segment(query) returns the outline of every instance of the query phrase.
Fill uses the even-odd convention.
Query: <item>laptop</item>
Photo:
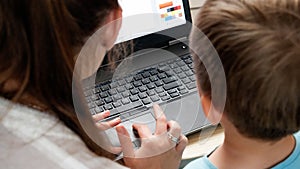
[[[125,59],[114,63],[118,66],[112,70],[110,65],[104,65],[100,67],[96,75],[96,79],[91,86],[90,79],[86,79],[82,82],[86,86],[84,94],[88,104],[89,109],[92,115],[100,113],[106,110],[110,110],[111,114],[105,121],[120,117],[124,126],[126,127],[131,136],[133,143],[136,147],[140,146],[137,138],[132,130],[132,124],[137,123],[148,125],[153,133],[155,130],[155,120],[152,107],[154,103],[160,104],[168,120],[175,120],[181,125],[183,134],[188,135],[210,125],[208,121],[205,117],[201,106],[196,85],[196,80],[193,68],[193,61],[187,45],[188,38],[191,28],[191,15],[188,0],[124,0],[120,0],[124,16],[123,23],[117,43],[121,43],[133,41],[133,53]],[[120,145],[115,129],[113,128],[106,131],[110,141],[115,147]],[[128,34],[128,25],[131,27]]]

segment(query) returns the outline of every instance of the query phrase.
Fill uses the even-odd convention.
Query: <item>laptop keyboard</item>
[[[142,109],[151,107],[153,103],[159,103],[167,102],[173,99],[177,99],[196,90],[195,78],[193,68],[193,62],[191,56],[187,55],[179,58],[170,60],[160,64],[152,66],[141,71],[136,72],[129,75],[126,78],[109,80],[95,85],[94,87],[86,88],[84,93],[91,113],[93,115],[100,113],[106,110],[110,110],[110,117],[121,116],[123,121],[128,118],[142,111],[128,111],[139,108]]]

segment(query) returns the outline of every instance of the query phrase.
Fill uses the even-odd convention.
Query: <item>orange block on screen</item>
[[[167,2],[159,5],[160,9],[168,7],[173,6],[173,2],[171,1],[172,2]]]

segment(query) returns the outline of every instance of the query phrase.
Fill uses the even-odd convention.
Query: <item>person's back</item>
[[[300,0],[271,0],[267,1],[255,0],[208,0],[202,9],[197,19],[196,24],[210,40],[216,49],[224,68],[227,84],[227,98],[224,113],[215,112],[207,118],[219,117],[225,133],[224,143],[209,155],[194,161],[187,165],[185,169],[203,168],[300,168],[300,117],[300,29]],[[194,55],[195,67],[203,107],[206,115],[211,105],[211,85],[204,66],[195,53]],[[196,38],[191,33],[191,46],[197,48]]]

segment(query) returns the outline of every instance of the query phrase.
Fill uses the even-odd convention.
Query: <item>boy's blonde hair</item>
[[[227,99],[225,109],[225,113],[229,119],[241,133],[249,137],[257,138],[267,140],[279,139],[300,129],[300,0],[208,0],[202,9],[197,19],[196,24],[210,40],[216,49],[222,62],[225,71],[227,83]],[[198,81],[203,94],[210,96],[211,89],[210,84],[206,70],[202,62],[195,56],[195,67]]]

